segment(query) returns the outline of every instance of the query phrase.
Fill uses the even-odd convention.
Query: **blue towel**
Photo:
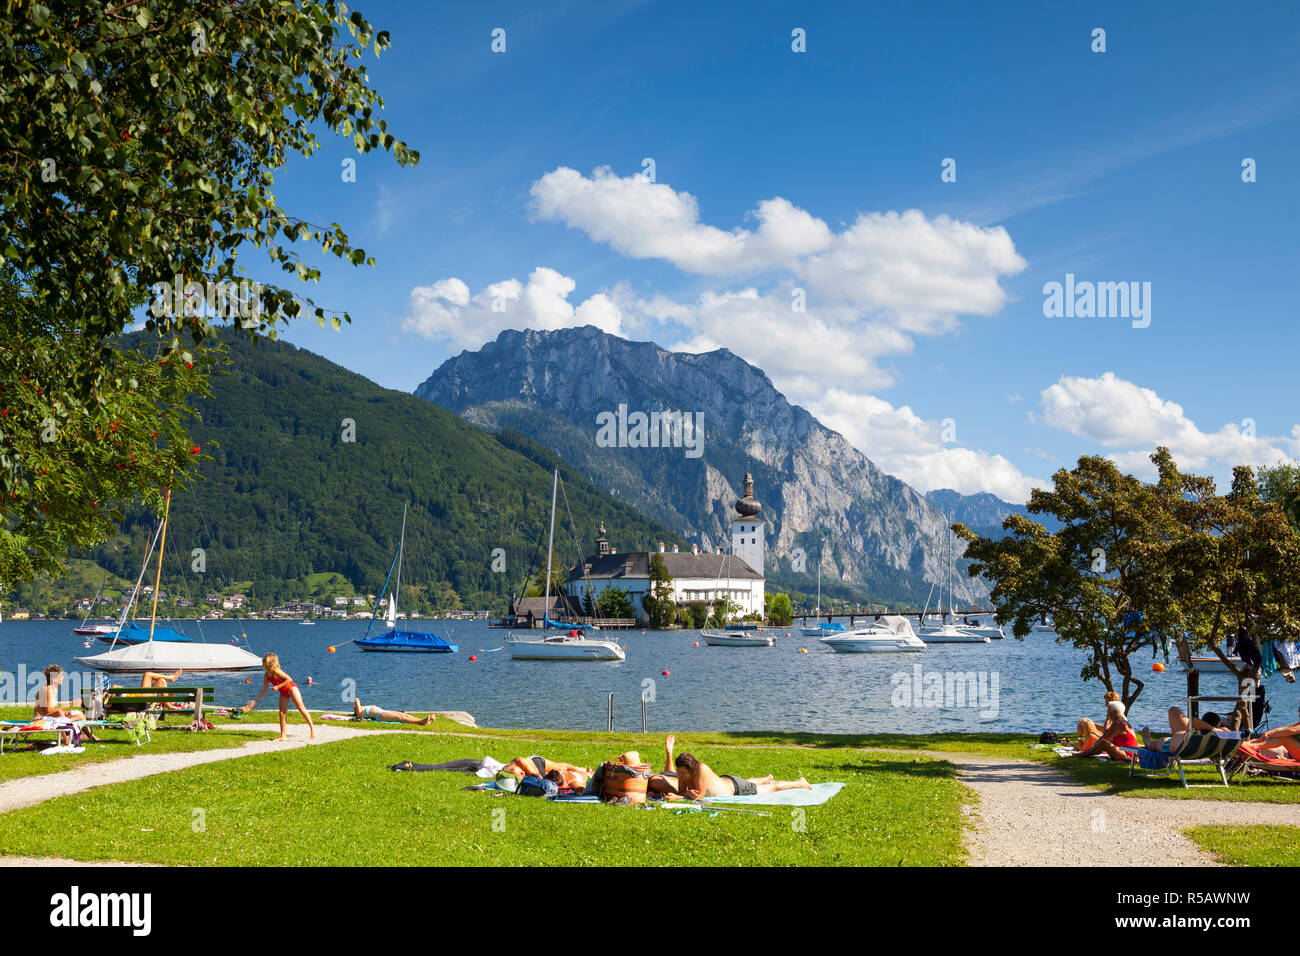
[[[707,797],[702,799],[710,803],[729,803],[763,805],[804,806],[813,806],[820,805],[828,801],[844,787],[844,783],[818,783],[810,789],[793,789],[764,794],[745,796]]]

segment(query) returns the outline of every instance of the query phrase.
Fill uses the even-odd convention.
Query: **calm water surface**
[[[310,627],[284,621],[191,622],[168,625],[211,643],[226,643],[241,632],[254,653],[276,652],[312,710],[351,710],[344,696],[350,685],[364,702],[405,710],[466,710],[483,726],[593,730],[605,727],[608,693],[615,694],[615,729],[639,731],[642,688],[654,689],[647,724],[652,731],[767,730],[822,732],[1038,731],[1071,728],[1079,716],[1103,717],[1102,685],[1078,678],[1084,655],[1044,634],[977,645],[932,645],[922,654],[835,654],[794,629],[777,628],[778,642],[773,648],[721,648],[704,645],[697,632],[606,632],[627,648],[627,661],[616,663],[513,661],[503,648],[504,630],[488,628],[487,622],[410,622],[409,626],[438,633],[461,646],[456,655],[367,653],[346,642],[363,634],[366,622],[322,621]],[[14,674],[22,664],[30,674],[53,662],[77,672],[74,656],[101,653],[108,646],[98,641],[89,649],[71,631],[75,621],[9,622],[0,623],[0,670]],[[971,672],[982,675],[984,696],[973,708],[948,699],[943,706],[909,706],[900,685],[915,687],[914,667],[921,666],[921,689],[928,674]],[[1145,688],[1130,717],[1137,726],[1167,727],[1165,711],[1185,695],[1185,677],[1175,662],[1161,675],[1142,660]],[[1275,675],[1266,681],[1274,724],[1294,722],[1300,686]],[[245,676],[206,675],[221,703],[242,704],[261,686],[243,686]],[[1229,693],[1229,676],[1202,676],[1202,693]],[[261,706],[275,703],[270,693]],[[318,684],[304,686],[310,675]]]

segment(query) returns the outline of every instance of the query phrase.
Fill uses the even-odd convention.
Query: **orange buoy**
[[[668,670],[664,670],[663,672],[662,670],[662,676],[670,676],[670,672]]]
[[[327,649],[329,653],[335,653],[336,649],[335,647],[331,646]]]
[[[693,645],[694,647],[698,647],[700,646],[698,641],[695,641]]]
[[[477,659],[476,655],[470,655],[468,659],[472,662],[477,660]]]
[[[1157,662],[1153,664],[1152,670],[1156,672],[1164,672],[1166,669],[1164,664],[1160,662]]]

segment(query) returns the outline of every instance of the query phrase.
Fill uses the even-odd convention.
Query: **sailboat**
[[[404,541],[407,512],[407,505],[404,509],[399,546],[389,573],[390,580],[395,568],[397,574],[393,591],[389,597],[386,617],[383,621],[391,631],[371,637],[369,632],[376,622],[378,610],[373,615],[364,637],[353,642],[365,651],[378,652],[455,653],[459,647],[430,632],[426,632],[396,629],[398,599],[404,552]],[[385,580],[385,591],[389,582]]]
[[[548,541],[547,566],[544,592],[543,637],[538,639],[520,637],[511,632],[507,635],[505,642],[514,660],[568,660],[623,661],[626,657],[625,651],[615,642],[585,637],[585,632],[597,629],[587,623],[581,625],[557,623],[550,620],[550,594],[556,502],[558,491],[558,468],[553,474],[553,490]],[[562,632],[550,636],[547,632],[552,629]]]
[[[722,631],[712,630],[701,630],[701,635],[707,645],[730,647],[768,647],[776,645],[776,637],[773,633],[763,634],[760,627],[752,629],[743,623],[736,624],[726,621]],[[734,549],[729,549],[727,556],[727,587],[724,607],[728,616],[732,605],[730,598],[731,593],[730,558]]]
[[[991,639],[989,630],[972,626],[946,623],[948,614],[957,615],[953,606],[956,574],[956,556],[954,551],[948,574],[939,586],[939,596],[936,605],[940,618],[938,624],[922,624],[916,635],[925,643],[973,644],[978,643],[989,643]],[[942,596],[945,580],[948,585],[949,595],[949,609],[946,615],[942,609]],[[928,614],[929,602],[927,597],[926,615]]]
[[[877,623],[859,628],[854,631],[822,638],[822,643],[839,653],[924,652],[927,645],[916,636],[907,620],[900,616],[885,616]]]
[[[90,614],[98,605],[98,601],[108,577],[107,571],[102,579],[86,616],[78,627],[73,629],[73,634],[84,637],[95,637],[113,633],[115,629],[112,624],[89,624]]]
[[[841,622],[825,621],[810,627],[804,627],[799,630],[804,637],[822,638],[847,633],[847,626]],[[821,560],[819,559],[817,582],[817,604],[814,618],[820,620],[821,570]]]
[[[170,503],[170,489],[166,493],[164,514],[156,535],[158,555],[158,565],[154,589],[148,637],[139,643],[128,643],[99,655],[74,658],[80,664],[103,672],[186,671],[209,672],[261,669],[262,659],[234,645],[191,642],[181,634],[182,640],[163,640],[157,635],[167,628],[158,628],[156,613]],[[133,622],[129,626],[143,633],[143,626]],[[132,603],[139,592],[140,579],[132,595]],[[121,618],[124,623],[129,607],[129,603]],[[149,556],[146,552],[146,568]]]

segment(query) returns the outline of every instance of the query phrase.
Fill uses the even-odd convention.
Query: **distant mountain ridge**
[[[787,401],[763,372],[724,348],[704,354],[672,353],[653,343],[627,341],[590,326],[549,331],[503,331],[495,341],[447,360],[414,393],[490,430],[515,429],[549,448],[596,484],[687,538],[709,546],[730,543],[730,519],[745,470],[751,471],[768,530],[768,579],[778,585],[792,581],[811,591],[821,554],[825,579],[848,581],[859,592],[886,603],[923,603],[933,583],[949,578],[954,541],[946,514],[910,486],[880,470],[840,434],[822,425],[808,411]],[[622,407],[626,413],[683,412],[703,415],[703,453],[693,458],[681,447],[605,447],[597,441],[600,424]],[[959,574],[957,598],[976,601],[988,595],[985,586]]]
[[[1005,518],[1012,514],[1019,514],[1043,525],[1050,533],[1058,530],[1061,524],[1051,516],[1031,514],[1026,506],[1008,502],[989,493],[963,495],[952,489],[936,489],[927,493],[925,498],[956,522],[961,522],[973,531],[985,537],[999,538],[1008,533],[1001,526]]]

